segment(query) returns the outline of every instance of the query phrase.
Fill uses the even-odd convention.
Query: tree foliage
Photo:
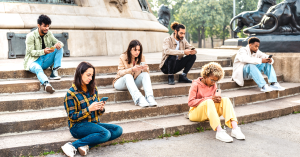
[[[151,6],[153,12],[157,17],[157,11],[158,7],[162,4],[169,6],[171,10],[171,15],[170,24],[174,21],[180,22],[187,26],[187,31],[193,41],[201,41],[205,38],[209,37],[212,41],[214,37],[224,40],[230,36],[231,31],[229,27],[230,20],[233,18],[233,0],[148,0]],[[236,4],[236,15],[244,11],[252,11],[257,9],[257,5],[259,0],[235,0]],[[201,42],[199,42],[198,47],[203,47]],[[276,0],[277,4],[284,0]],[[169,32],[171,35],[172,31],[169,25]],[[244,33],[239,36],[245,37]]]

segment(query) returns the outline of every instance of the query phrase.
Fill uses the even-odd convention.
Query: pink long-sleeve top
[[[200,81],[202,78],[201,76],[199,79],[193,80],[192,85],[190,89],[189,94],[188,106],[192,107],[196,107],[202,102],[209,99],[212,99],[212,96],[215,95],[216,89],[217,89],[217,85],[216,84],[213,86],[209,87]]]

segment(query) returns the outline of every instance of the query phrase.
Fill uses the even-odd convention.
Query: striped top
[[[90,112],[88,108],[93,102],[99,102],[100,100],[98,96],[98,90],[96,86],[95,89],[95,94],[90,96],[89,92],[82,92],[78,91],[74,83],[72,86],[68,91],[64,99],[64,106],[68,116],[68,122],[69,128],[73,128],[72,127],[75,123],[82,122],[89,122],[96,123],[100,122],[100,117],[105,111],[105,109],[102,111],[99,110]]]

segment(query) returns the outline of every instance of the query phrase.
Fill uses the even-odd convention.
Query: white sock
[[[235,121],[231,121],[231,124],[234,130],[237,126],[237,122]]]
[[[218,124],[217,131],[218,132],[219,132],[223,130],[221,126],[219,125]]]

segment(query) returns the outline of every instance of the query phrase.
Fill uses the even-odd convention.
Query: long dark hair
[[[87,69],[92,68],[93,68],[93,75],[92,79],[88,85],[87,83],[87,88],[89,93],[92,95],[94,95],[95,91],[95,70],[94,66],[87,62],[81,62],[78,66],[75,73],[74,79],[74,83],[77,89],[82,92],[83,91],[81,86],[83,82],[82,81],[82,76],[84,72],[86,72]]]
[[[139,56],[135,58],[135,62],[138,58],[138,63],[135,64],[140,64],[142,58],[142,54],[143,50],[142,45],[140,42],[141,41],[136,40],[132,40],[129,44],[127,51],[125,52],[127,55],[128,60],[128,64],[129,64],[133,61],[131,61],[132,58],[131,49],[134,48],[136,49],[136,46],[140,46],[140,52]]]

